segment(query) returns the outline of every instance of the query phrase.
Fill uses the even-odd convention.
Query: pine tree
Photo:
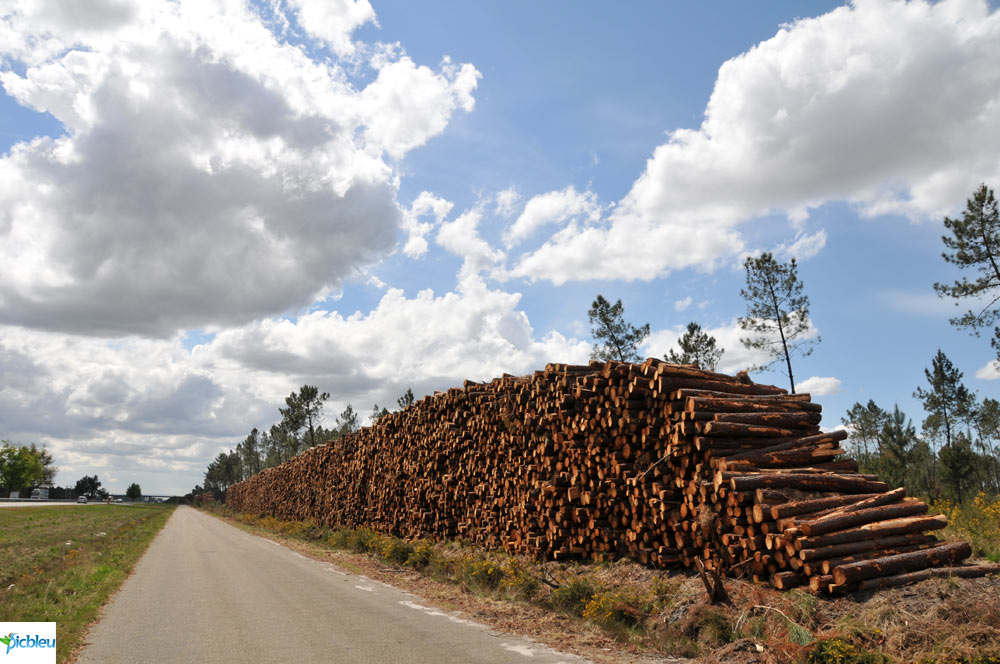
[[[400,410],[404,410],[415,403],[415,398],[411,388],[407,388],[407,390],[402,396],[397,399],[397,404]]]
[[[996,306],[1000,298],[1000,215],[993,191],[982,184],[973,197],[967,200],[967,207],[961,219],[944,218],[944,224],[952,236],[942,236],[942,240],[951,253],[945,251],[942,255],[947,262],[957,265],[961,269],[971,269],[979,275],[972,281],[965,277],[951,284],[934,283],[934,289],[940,296],[955,298],[956,307],[960,300],[967,298],[988,298],[988,304],[978,312],[970,310],[961,316],[950,320],[955,327],[967,328],[977,336],[982,329],[995,325],[1000,318],[1000,307]],[[996,352],[996,357],[1000,361],[1000,327],[994,327],[994,336],[991,343]]]
[[[358,413],[354,410],[351,404],[347,404],[346,408],[342,412],[337,418],[336,423],[336,428],[340,436],[357,431],[360,426]]]
[[[939,457],[942,473],[942,481],[949,487],[954,498],[961,504],[972,492],[976,483],[976,463],[977,459],[967,435],[959,431],[950,445],[940,450]]]
[[[687,331],[678,341],[680,352],[671,349],[665,357],[666,361],[676,364],[692,364],[703,370],[714,371],[719,360],[724,352],[723,348],[717,348],[715,338],[707,333],[695,322],[690,322],[687,327]]]
[[[385,407],[380,408],[376,402],[373,407],[373,410],[369,418],[370,424],[374,424],[378,422],[381,418],[389,414],[389,412]]]
[[[969,424],[975,414],[975,396],[962,384],[963,372],[956,368],[943,352],[939,349],[933,358],[931,369],[925,369],[925,375],[931,389],[917,388],[913,396],[921,401],[928,417],[923,422],[924,431],[932,438],[940,441],[942,449],[951,446],[961,426]]]
[[[917,439],[915,428],[897,404],[891,415],[887,415],[878,437],[880,453],[879,466],[879,475],[893,487],[906,486]]]
[[[849,429],[849,439],[853,444],[853,455],[863,470],[867,471],[874,470],[874,464],[879,455],[879,438],[884,428],[889,421],[889,414],[877,405],[872,399],[866,405],[856,402],[842,419],[842,423]]]
[[[742,344],[749,349],[766,351],[770,361],[753,369],[763,371],[784,358],[792,394],[796,393],[790,355],[796,352],[805,357],[811,354],[813,345],[821,340],[817,337],[813,339],[806,336],[810,328],[809,315],[809,299],[803,292],[803,285],[797,275],[797,264],[794,258],[787,264],[777,262],[771,253],[765,253],[757,257],[748,257],[744,263],[747,287],[741,290],[741,296],[747,301],[747,316],[739,318],[740,328],[758,335],[740,339]]]
[[[622,362],[636,362],[642,359],[637,347],[649,336],[650,328],[648,323],[637,328],[625,321],[621,299],[612,305],[599,293],[588,313],[594,338],[599,341],[594,347],[591,355],[592,359],[603,361],[615,360]]]

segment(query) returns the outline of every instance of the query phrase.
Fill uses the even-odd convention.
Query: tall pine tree
[[[666,361],[675,364],[692,364],[703,370],[714,371],[719,360],[724,352],[724,348],[718,348],[714,337],[706,332],[695,322],[690,322],[685,333],[678,341],[680,352],[671,349],[665,357]]]
[[[967,207],[961,219],[944,218],[944,225],[952,233],[941,237],[949,251],[942,254],[945,260],[964,270],[971,270],[977,275],[971,282],[966,276],[952,284],[935,283],[934,288],[941,297],[954,297],[957,305],[963,299],[982,298],[986,306],[978,305],[961,316],[951,319],[953,325],[968,329],[978,336],[981,330],[995,325],[1000,318],[1000,309],[997,305],[1000,300],[1000,215],[993,191],[982,184],[973,196],[967,200]],[[991,343],[996,352],[996,357],[1000,361],[1000,327],[994,327],[994,336]]]
[[[788,264],[779,262],[768,252],[756,257],[748,257],[744,264],[746,272],[746,288],[741,290],[741,296],[747,301],[747,315],[738,319],[741,329],[755,334],[740,340],[747,349],[766,351],[769,361],[753,369],[764,370],[783,359],[785,363],[792,393],[796,393],[791,361],[793,352],[805,356],[811,355],[813,345],[821,340],[809,337],[809,297],[803,293],[803,283],[798,279],[796,259],[792,258]]]
[[[604,361],[636,362],[642,360],[638,347],[650,333],[649,323],[636,327],[627,322],[624,317],[623,305],[620,299],[612,305],[599,293],[588,313],[594,338],[600,342],[595,344],[591,355],[592,359]]]

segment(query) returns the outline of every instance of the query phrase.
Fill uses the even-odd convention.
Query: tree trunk
[[[833,569],[834,582],[840,585],[851,585],[867,579],[888,576],[929,567],[936,567],[961,561],[971,555],[971,546],[966,542],[952,542],[930,549],[841,565]]]

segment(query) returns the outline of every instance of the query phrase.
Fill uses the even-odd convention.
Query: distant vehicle
[[[49,496],[49,489],[45,488],[37,488],[32,491],[31,495],[31,499],[44,500],[48,500]]]
[[[86,496],[79,496],[76,503],[87,504],[88,501]]]

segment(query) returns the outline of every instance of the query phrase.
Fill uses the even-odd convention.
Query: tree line
[[[53,455],[44,446],[39,447],[34,443],[27,445],[17,445],[3,439],[0,443],[0,497],[7,497],[16,492],[22,497],[30,497],[32,491],[37,488],[46,488],[50,499],[73,499],[84,496],[90,499],[106,499],[109,495],[96,475],[81,477],[73,487],[61,487],[54,484],[55,477],[59,470],[54,461]],[[140,484],[132,483],[126,491],[126,496],[131,499],[141,498],[142,494]]]
[[[190,495],[195,496],[207,491],[221,498],[228,487],[252,476],[264,469],[277,466],[309,448],[330,441],[361,428],[361,416],[349,403],[337,417],[333,428],[325,428],[322,424],[323,407],[331,395],[311,385],[304,385],[297,391],[285,398],[285,407],[279,407],[280,420],[264,432],[254,427],[244,440],[227,452],[220,452],[206,469],[203,486],[197,485]],[[401,410],[413,404],[416,398],[409,387],[397,401],[397,406]],[[375,403],[367,421],[372,424],[391,411]]]
[[[981,399],[964,385],[962,374],[939,348],[924,373],[928,384],[916,387],[913,396],[921,402],[925,413],[919,434],[909,418],[895,404],[891,413],[870,400],[867,404],[855,403],[841,420],[849,432],[852,455],[857,459],[862,472],[877,474],[894,487],[906,485],[913,493],[962,502],[980,491],[1000,495],[1000,403],[992,398]],[[744,260],[746,286],[740,292],[747,305],[746,315],[737,319],[741,329],[751,334],[739,340],[747,349],[765,351],[765,363],[745,369],[749,372],[762,371],[778,364],[789,380],[790,392],[796,393],[792,357],[810,355],[821,338],[810,336],[809,300],[798,277],[796,259],[782,264],[769,252]],[[933,287],[939,296],[974,305],[965,314],[951,319],[949,323],[978,337],[992,326],[995,361],[1000,362],[1000,218],[993,190],[982,184],[968,201],[961,219],[944,218],[947,234],[942,236],[944,260],[971,274],[949,284],[934,283]],[[588,313],[595,342],[591,357],[598,360],[641,361],[639,348],[651,333],[649,323],[637,327],[626,321],[621,300],[611,303],[599,293]],[[705,370],[714,370],[724,351],[698,323],[690,322],[676,345],[663,356],[668,362],[693,365]]]

